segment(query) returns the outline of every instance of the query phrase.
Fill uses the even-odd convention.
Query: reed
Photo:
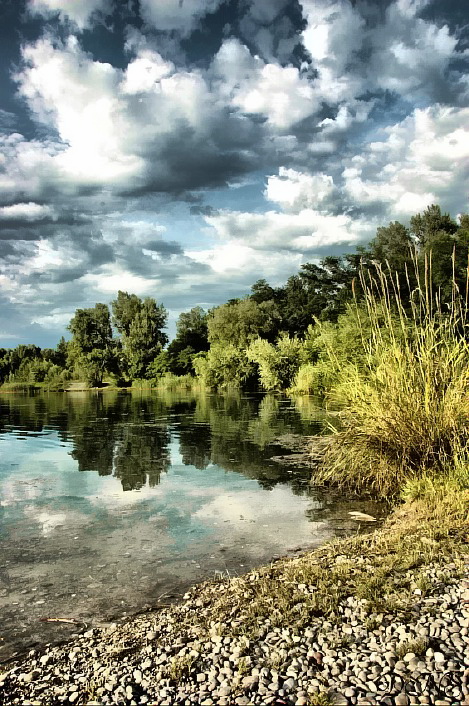
[[[467,341],[467,300],[462,297],[454,283],[451,305],[444,311],[437,294],[431,288],[431,259],[427,258],[421,268],[415,260],[416,289],[412,293],[410,303],[402,301],[398,279],[378,266],[373,274],[363,269],[359,278],[366,309],[366,323],[360,316],[360,307],[356,304],[363,349],[356,364],[347,366],[330,395],[340,401],[342,409],[338,424],[331,429],[334,435],[324,463],[315,480],[383,496],[397,496],[406,484],[424,478],[450,476],[465,487],[468,475],[460,470],[467,465],[467,444],[469,433],[469,347]],[[331,348],[327,352],[332,363],[337,359],[337,353]]]

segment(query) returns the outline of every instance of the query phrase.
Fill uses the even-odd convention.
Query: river
[[[0,394],[0,662],[32,647],[66,638],[79,628],[101,624],[178,598],[192,583],[210,578],[238,575],[277,556],[322,544],[333,536],[358,531],[348,513],[353,510],[380,511],[378,506],[326,493],[310,486],[310,470],[277,464],[270,457],[284,452],[280,441],[288,434],[320,434],[326,414],[313,400],[262,395],[105,391],[99,392]],[[52,617],[76,622],[47,622]]]

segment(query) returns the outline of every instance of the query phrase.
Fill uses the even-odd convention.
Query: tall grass
[[[466,339],[468,306],[454,285],[451,303],[445,309],[431,286],[431,260],[426,260],[422,272],[415,261],[417,286],[412,295],[410,305],[402,301],[398,282],[391,274],[378,267],[375,274],[362,270],[360,279],[366,307],[367,322],[359,325],[362,332],[362,359],[354,365],[349,365],[333,391],[340,398],[342,409],[339,425],[332,429],[334,433],[326,458],[316,480],[387,496],[397,495],[406,483],[424,476],[444,474],[456,464],[459,468],[467,462],[466,446],[469,436],[469,347]],[[334,360],[336,353],[331,348],[327,354]],[[467,474],[459,473],[460,478],[467,478]]]

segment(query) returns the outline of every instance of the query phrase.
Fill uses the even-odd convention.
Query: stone
[[[409,698],[405,692],[402,692],[395,696],[395,702],[396,706],[409,706],[410,702]]]
[[[416,657],[415,653],[409,652],[403,657],[403,661],[407,663],[407,662],[411,662],[412,660],[416,659]]]
[[[247,676],[243,678],[242,683],[242,688],[248,690],[250,690],[254,688],[257,683],[258,683],[259,679],[257,675],[250,675],[252,676]]]
[[[345,696],[349,699],[351,699],[355,697],[356,695],[356,690],[352,687],[348,687],[343,691],[344,695]]]

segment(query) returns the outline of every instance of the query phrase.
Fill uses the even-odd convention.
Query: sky
[[[198,305],[206,309],[247,293],[259,277],[278,287],[305,262],[319,262],[324,256],[349,252],[373,238],[377,227],[398,219],[407,224],[411,216],[435,202],[454,216],[468,211],[469,155],[469,14],[465,0],[111,0],[0,0],[0,346],[13,347],[23,342],[55,347],[76,309],[111,302],[120,290],[154,298],[168,309],[170,337],[180,313]]]

